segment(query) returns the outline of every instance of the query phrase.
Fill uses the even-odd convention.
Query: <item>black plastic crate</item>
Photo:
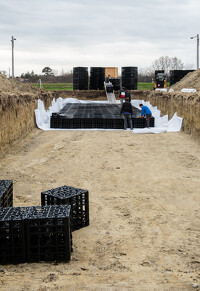
[[[122,74],[126,72],[130,72],[128,73],[134,72],[132,73],[138,72],[138,67],[130,66],[125,66],[127,67],[122,67]]]
[[[113,93],[114,88],[113,85],[108,84],[107,86],[106,84],[106,92],[109,93]]]
[[[105,73],[105,68],[101,67],[91,67],[90,70],[90,89],[93,90],[102,90],[104,89]]]
[[[124,127],[124,121],[121,117],[121,119],[116,119],[115,121],[114,128],[119,129],[123,129]]]
[[[103,128],[103,124],[104,122],[103,118],[96,118],[94,119],[93,119],[92,123],[92,127],[95,128]]]
[[[70,214],[71,206],[62,205],[62,206],[15,207],[5,208],[6,207],[0,209],[0,264],[14,264],[23,263],[27,261],[31,262],[46,261],[69,261],[70,259],[72,249],[71,220]]]
[[[69,103],[62,108],[58,114],[52,114],[51,121],[51,129],[54,123],[59,128],[67,128],[71,129],[76,128],[92,128],[115,129],[122,129],[124,128],[123,124],[123,120],[120,115],[120,106],[116,104],[107,104],[97,103],[93,104]],[[136,118],[141,115],[141,111],[132,105],[133,117]],[[136,127],[139,127],[140,122],[139,121]],[[144,124],[141,124],[141,127],[144,127]],[[55,118],[55,123],[54,121]]]
[[[122,87],[127,88],[129,90],[137,90],[138,76],[138,68],[136,67],[122,67]]]
[[[178,82],[179,81],[189,73],[195,71],[193,70],[170,70],[170,86]]]
[[[114,129],[113,119],[108,118],[104,120],[104,129]]]
[[[147,127],[146,119],[144,118],[132,118],[133,124],[133,128],[143,128]],[[150,127],[154,127],[154,118],[153,116],[150,120]]]
[[[70,261],[72,246],[71,226],[70,217],[71,205],[63,205],[57,206],[46,206],[30,207],[29,211],[26,217],[25,223],[26,231],[26,254],[28,262],[51,261]]]
[[[68,186],[63,186],[56,188],[42,192],[41,195],[41,204],[44,205],[71,205],[72,227],[72,231],[74,231],[87,226],[89,225],[89,192],[86,190],[81,189]]]
[[[26,262],[25,238],[25,231],[24,212],[27,209],[18,207],[16,208],[11,207],[7,208],[5,207],[0,209],[0,264],[15,264],[22,263]]]
[[[86,67],[74,67],[73,70],[73,89],[82,90],[88,90],[88,68]]]
[[[13,205],[13,181],[11,180],[0,180],[0,207],[12,207]]]
[[[115,91],[118,91],[120,88],[120,79],[118,78],[111,78],[110,81],[112,84]]]

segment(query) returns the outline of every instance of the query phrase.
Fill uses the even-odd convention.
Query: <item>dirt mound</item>
[[[200,90],[200,69],[193,72],[188,73],[185,77],[175,84],[170,87],[177,91],[178,91],[184,88],[190,88],[198,90]]]
[[[14,93],[31,92],[37,91],[37,89],[33,88],[32,85],[28,84],[21,83],[19,80],[15,79],[7,79],[5,75],[1,74],[0,75],[0,93],[10,93],[10,92]]]

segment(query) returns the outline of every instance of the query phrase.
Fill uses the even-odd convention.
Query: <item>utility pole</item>
[[[199,34],[197,34],[197,71],[199,68]]]
[[[197,38],[197,71],[199,68],[199,34],[196,35],[196,36],[189,38],[192,39]]]
[[[14,78],[14,41],[16,40],[12,35],[11,39],[12,45],[12,78]]]

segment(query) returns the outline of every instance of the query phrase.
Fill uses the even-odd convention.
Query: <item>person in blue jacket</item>
[[[141,116],[142,118],[146,118],[147,127],[149,128],[150,126],[150,120],[152,116],[152,112],[151,111],[148,107],[143,105],[144,104],[141,104],[139,105],[142,110],[141,111]]]

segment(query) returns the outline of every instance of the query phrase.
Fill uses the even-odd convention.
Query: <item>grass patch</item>
[[[73,83],[42,83],[42,88],[46,90],[73,90]],[[138,83],[138,90],[153,90],[154,83]],[[38,88],[41,86],[38,84],[33,84],[34,87]],[[167,85],[169,86],[169,82]]]
[[[73,90],[73,84],[71,83],[42,83],[42,88],[46,90]],[[37,84],[32,85],[37,88],[40,88],[40,86],[41,85]]]
[[[154,88],[154,83],[138,83],[138,90],[153,90]],[[167,87],[171,86],[170,85],[170,83],[167,83]]]
[[[155,83],[138,83],[138,90],[153,90],[154,84]]]

